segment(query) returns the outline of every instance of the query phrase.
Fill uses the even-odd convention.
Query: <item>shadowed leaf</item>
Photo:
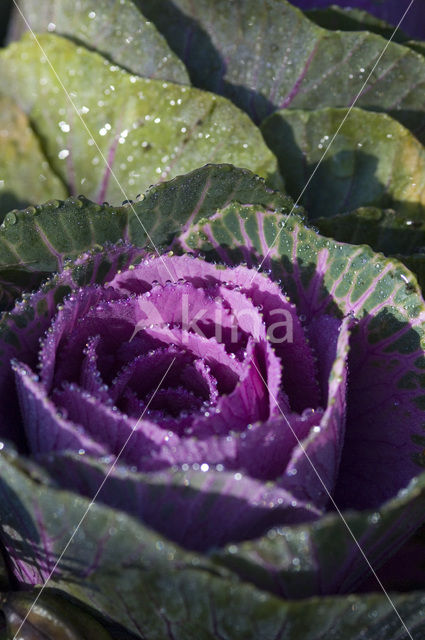
[[[390,209],[382,209],[375,207],[362,207],[349,213],[314,220],[314,224],[322,234],[334,238],[339,241],[354,244],[368,244],[376,251],[381,251],[387,255],[402,254],[410,254],[418,252],[425,248],[425,221],[423,215],[417,211],[401,213]]]
[[[394,42],[405,43],[408,37],[400,28],[394,33],[394,26],[374,16],[366,11],[349,7],[340,7],[335,4],[325,9],[314,9],[305,11],[305,15],[316,24],[321,27],[329,30],[358,31],[364,30],[372,32],[382,36],[388,39],[391,38]]]
[[[171,638],[178,640],[215,640],[222,638],[235,640],[275,640],[280,637],[290,640],[319,640],[324,637],[339,639],[355,636],[364,628],[364,640],[382,640],[390,637],[407,638],[396,614],[383,594],[313,599],[300,602],[282,600],[239,581],[233,573],[222,568],[207,557],[183,551],[128,517],[100,505],[94,505],[82,523],[50,584],[73,598],[72,608],[80,602],[144,640]],[[2,510],[11,496],[20,496],[11,509],[1,514],[12,527],[8,536],[16,536],[15,544],[21,559],[31,564],[46,553],[50,563],[55,560],[89,505],[86,499],[34,482],[21,464],[19,469],[11,456],[3,452],[0,460],[2,483]],[[423,614],[425,595],[419,593],[392,596],[394,604],[412,634],[418,637],[425,629]],[[42,540],[37,533],[41,526],[43,534]],[[22,602],[25,596],[14,596]]]
[[[343,8],[354,8],[369,12],[376,17],[389,23],[395,26],[399,24],[405,13],[401,28],[414,37],[421,38],[425,37],[424,20],[424,7],[422,2],[416,2],[411,3],[411,0],[291,0],[292,4],[303,9],[316,9],[328,7],[331,5],[336,5]]]
[[[367,32],[345,32],[325,30],[314,24],[295,7],[284,0],[271,0],[260,4],[255,0],[240,0],[230,3],[226,0],[200,0],[195,3],[190,0],[138,0],[138,6],[166,38],[171,47],[187,65],[193,85],[225,95],[246,111],[256,122],[260,122],[271,113],[282,108],[310,109],[314,107],[349,107],[361,91],[358,106],[370,110],[388,112],[421,137],[425,124],[425,115],[423,109],[425,90],[425,60],[408,48],[392,42],[388,44],[381,36]],[[363,85],[385,47],[385,52],[376,67],[367,86],[362,90]],[[419,16],[423,10],[418,6]]]
[[[312,111],[283,110],[272,115],[262,125],[262,132],[268,144],[279,159],[279,165],[289,194],[296,200],[302,193],[301,202],[312,220],[320,216],[328,217],[362,206],[370,205],[393,208],[405,216],[423,217],[425,212],[425,150],[415,137],[405,128],[386,114],[372,113],[356,108],[349,112],[345,109],[319,109]]]

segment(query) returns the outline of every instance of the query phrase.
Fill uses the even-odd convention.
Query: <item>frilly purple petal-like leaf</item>
[[[0,437],[13,440],[21,449],[25,448],[25,434],[20,426],[19,409],[14,388],[14,377],[9,363],[14,358],[35,368],[37,362],[37,356],[40,338],[48,328],[57,310],[57,305],[73,290],[84,284],[90,285],[98,280],[100,275],[110,279],[117,270],[140,256],[141,250],[125,244],[109,245],[100,253],[87,253],[76,260],[73,268],[66,267],[61,274],[50,279],[36,292],[17,303],[12,311],[3,314],[0,324],[0,396],[8,398],[8,402],[4,403],[0,415]],[[10,424],[15,425],[11,434]]]
[[[31,450],[34,454],[47,452],[53,450],[70,450],[86,452],[93,455],[101,456],[107,454],[107,449],[101,444],[92,439],[82,426],[68,421],[59,414],[57,406],[47,397],[45,388],[27,366],[18,362],[14,362],[13,367],[15,373],[16,385],[22,417],[27,439]]]
[[[183,280],[191,283],[195,286],[208,288],[219,287],[218,293],[228,286],[231,291],[236,290],[250,299],[253,305],[260,308],[264,321],[271,329],[269,338],[273,340],[273,345],[282,363],[284,371],[288,368],[288,375],[283,377],[283,385],[292,401],[294,409],[299,411],[308,407],[320,407],[320,393],[316,380],[316,367],[313,355],[305,339],[305,335],[295,308],[284,295],[278,284],[254,270],[241,266],[230,269],[220,268],[213,264],[187,257],[169,257],[165,256],[140,265],[133,270],[119,274],[109,283],[113,288],[123,293],[139,293],[147,291],[153,281],[163,285],[172,278],[176,281]],[[284,339],[290,322],[291,332],[290,339]],[[236,301],[233,300],[233,308],[237,310]],[[227,297],[230,303],[230,293]]]
[[[296,445],[285,472],[284,478],[278,483],[300,498],[312,502],[322,508],[329,504],[338,476],[345,433],[346,398],[348,369],[348,358],[351,318],[346,318],[341,324],[333,363],[329,378],[328,398],[325,411],[317,425],[311,431],[305,440]]]

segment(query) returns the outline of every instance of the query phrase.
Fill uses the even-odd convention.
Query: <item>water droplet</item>
[[[15,224],[17,220],[16,216],[13,212],[9,212],[5,217],[4,221],[7,225],[11,225]]]
[[[375,524],[379,522],[381,518],[381,515],[378,513],[372,513],[368,518],[368,522],[372,524]]]

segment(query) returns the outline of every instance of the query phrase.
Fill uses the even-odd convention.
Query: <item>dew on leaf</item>
[[[11,212],[10,212],[5,216],[4,223],[8,225],[12,225],[16,223],[17,219],[15,213]]]

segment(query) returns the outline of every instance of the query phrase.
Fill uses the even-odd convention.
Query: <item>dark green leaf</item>
[[[84,251],[102,246],[107,242],[113,243],[124,238],[139,246],[143,246],[151,241],[163,247],[171,243],[175,235],[182,227],[213,213],[231,201],[247,204],[256,204],[289,212],[292,207],[292,199],[268,188],[262,179],[247,170],[238,169],[230,165],[209,165],[149,189],[144,197],[132,205],[117,207],[95,204],[83,197],[69,199],[64,202],[55,201],[8,214],[0,230],[0,265],[5,273],[13,264],[31,273],[54,272],[61,268],[65,260],[75,258]],[[16,281],[12,273],[10,280]]]
[[[335,5],[324,9],[316,9],[308,10],[304,12],[307,17],[320,27],[331,30],[352,31],[369,31],[382,36],[388,39],[391,38],[394,42],[405,43],[408,37],[400,28],[395,32],[394,26],[374,16],[366,11],[354,8],[340,7]]]
[[[405,255],[401,255],[397,256],[416,276],[419,284],[425,295],[425,256],[422,252],[421,254]]]
[[[294,527],[281,527],[271,531],[261,539],[228,546],[225,550],[216,554],[217,561],[236,572],[244,579],[252,580],[259,586],[279,593],[283,596],[303,598],[318,592],[334,592],[337,582],[341,593],[353,591],[364,582],[365,576],[370,575],[369,584],[373,590],[379,590],[379,585],[372,575],[370,566],[379,571],[381,563],[379,559],[387,548],[399,546],[398,540],[403,527],[408,527],[407,520],[413,512],[420,513],[425,508],[425,473],[419,479],[415,479],[407,489],[376,512],[344,512],[344,522],[338,513],[330,514],[314,524]],[[348,527],[361,545],[361,550],[349,532]]]
[[[187,65],[193,85],[225,95],[250,114],[255,121],[260,122],[273,111],[283,108],[308,109],[327,106],[347,107],[352,104],[380,55],[386,50],[358,102],[359,107],[375,111],[387,111],[418,135],[422,135],[425,122],[425,59],[408,48],[392,42],[386,48],[386,41],[378,35],[366,32],[351,33],[325,30],[312,23],[302,12],[284,0],[270,0],[261,4],[256,0],[199,0],[195,3],[190,0],[138,0],[138,6],[165,36],[171,47]]]
[[[425,212],[425,150],[415,137],[405,128],[386,114],[374,113],[355,108],[351,110],[326,108],[312,111],[282,110],[269,117],[262,125],[262,132],[268,144],[278,158],[280,168],[289,194],[296,200],[302,194],[301,203],[306,209],[311,219],[321,216],[327,217],[362,206],[371,205],[394,208],[405,216],[423,216]]]
[[[44,591],[42,596],[38,599],[36,605],[32,606],[38,594],[37,591],[24,593],[11,593],[6,596],[2,609],[7,621],[9,634],[12,638],[18,631],[20,640],[94,640],[112,640],[112,636],[107,633],[104,627],[85,611],[64,598],[59,597],[48,591]]]
[[[407,43],[407,45],[415,51],[423,55],[425,55],[425,42],[421,41],[416,41],[412,40]]]
[[[219,640],[275,640],[280,637],[289,640],[343,640],[347,638],[369,640],[407,639],[407,635],[388,600],[382,594],[314,599],[298,602],[281,600],[241,582],[231,573],[214,564],[206,557],[184,552],[125,515],[95,504],[84,519],[50,584],[90,608],[94,608],[109,621],[120,624],[143,640]],[[2,486],[1,514],[4,526],[2,538],[6,537],[21,549],[21,559],[32,565],[37,550],[38,559],[47,558],[51,567],[89,506],[87,500],[33,481],[25,471],[25,463],[19,468],[11,455],[3,451],[0,459]],[[415,638],[425,631],[424,615],[425,595],[420,593],[392,596],[394,606]],[[24,611],[24,597],[20,596],[21,616]]]
[[[397,212],[392,209],[381,209],[374,207],[362,207],[352,212],[314,220],[314,224],[322,234],[340,241],[355,244],[368,244],[376,251],[381,251],[387,255],[415,253],[425,248],[425,223],[424,216],[414,212],[410,216],[406,213]]]
[[[387,255],[394,255],[410,269],[416,276],[420,286],[425,292],[425,225],[423,215],[411,215],[401,214],[393,210],[384,210],[372,207],[363,207],[352,212],[327,218],[317,218],[314,223],[321,233],[342,242],[357,244],[367,244],[377,251],[381,251]]]

